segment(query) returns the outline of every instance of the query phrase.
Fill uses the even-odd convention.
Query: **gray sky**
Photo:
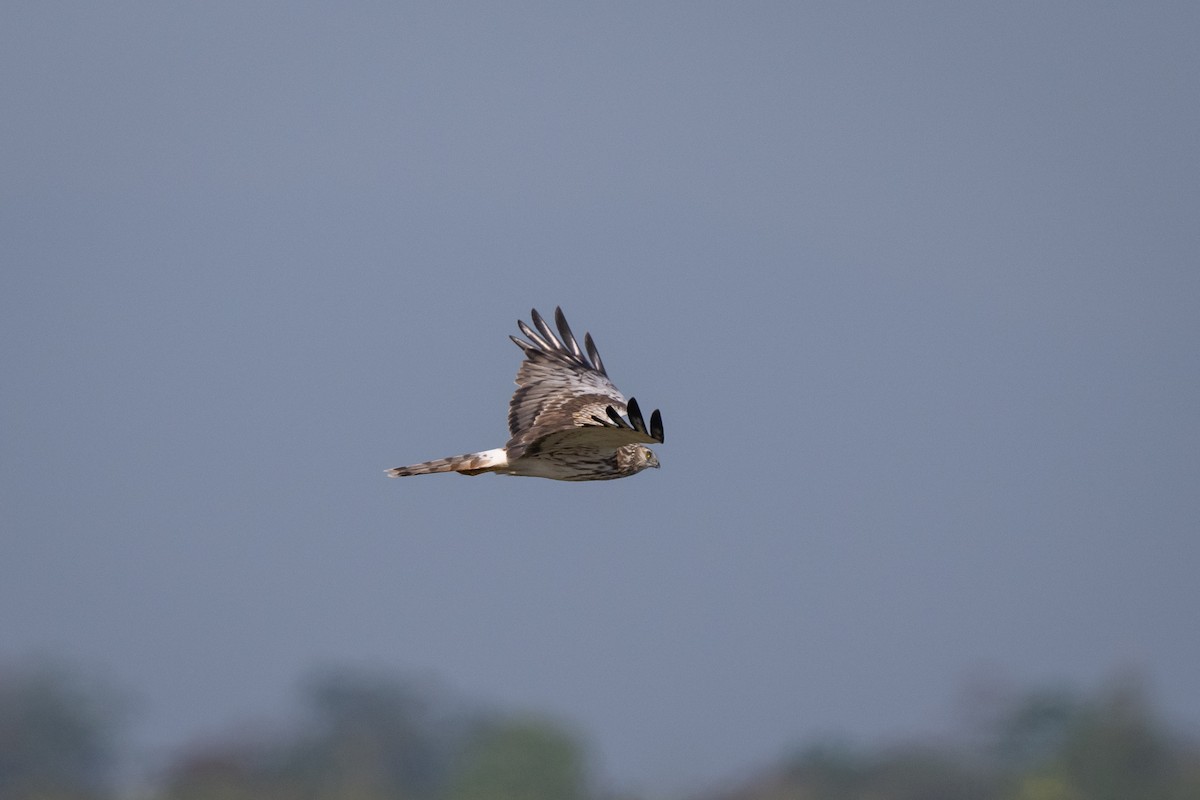
[[[1200,535],[1200,18],[1194,4],[820,4],[319,5],[27,4],[0,10],[0,413],[0,658],[50,653],[107,669],[145,698],[139,736],[168,744],[290,707],[299,681],[318,665],[360,663],[430,677],[501,707],[551,712],[584,730],[604,778],[622,786],[683,787],[738,772],[819,734],[882,738],[948,726],[957,686],[982,666],[1022,683],[1096,684],[1120,669],[1140,669],[1171,719],[1200,726]],[[489,476],[386,479],[384,467],[500,445],[519,352],[508,340],[517,318],[558,305],[595,337],[618,387],[665,414],[663,469],[618,482],[577,485]]]

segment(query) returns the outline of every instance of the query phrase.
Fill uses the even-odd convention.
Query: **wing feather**
[[[605,408],[605,417],[592,415],[590,424],[596,426],[624,431],[625,443],[664,443],[664,435],[661,414],[657,409],[652,413],[650,426],[648,430],[636,400],[630,397],[627,408],[628,419],[623,418],[617,410],[611,406]]]
[[[575,359],[582,361],[586,360],[581,350],[573,333],[570,328],[560,307],[556,307],[555,316],[555,321],[557,326],[563,343],[571,352]]]
[[[636,415],[638,428],[629,423],[620,428],[608,418],[610,409],[619,418],[626,410],[626,399],[607,376],[592,337],[586,332],[582,349],[559,307],[554,314],[557,333],[535,308],[531,313],[532,327],[519,320],[518,327],[529,341],[510,336],[526,355],[516,375],[517,388],[510,403],[509,414],[510,441],[505,445],[510,461],[528,452],[537,452],[561,441],[563,437],[554,434],[568,432],[572,441],[588,442],[595,440],[596,446],[618,446],[631,443],[657,441],[647,429],[639,411]]]
[[[587,350],[589,358],[595,369],[601,374],[607,376],[607,373],[598,351],[590,334],[585,332],[585,346]]]
[[[532,309],[531,314],[534,324],[555,350],[564,350],[566,349],[556,336],[554,331],[542,316],[538,313],[536,309]],[[556,308],[557,312],[561,313],[561,308]]]
[[[612,450],[625,445],[638,443],[649,444],[656,441],[629,428],[593,425],[562,429],[547,433],[522,452],[530,455],[542,451],[550,451],[562,448],[592,448],[602,450]]]
[[[522,333],[529,338],[531,342],[539,348],[545,351],[551,351],[555,349],[550,343],[543,339],[536,333],[525,323],[519,320],[517,325]],[[514,337],[509,336],[519,344],[523,346],[528,343],[524,343]]]

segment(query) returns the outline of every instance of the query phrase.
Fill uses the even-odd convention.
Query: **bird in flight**
[[[509,336],[525,354],[515,380],[518,387],[510,401],[508,418],[510,438],[504,447],[440,459],[387,470],[389,477],[396,477],[451,472],[474,476],[485,472],[571,481],[606,480],[627,477],[650,467],[659,468],[659,460],[644,444],[664,442],[661,412],[653,410],[648,428],[635,398],[626,399],[611,382],[590,334],[586,334],[581,349],[560,308],[555,309],[556,332],[536,310],[532,310],[533,327],[518,320],[519,331],[529,340]]]

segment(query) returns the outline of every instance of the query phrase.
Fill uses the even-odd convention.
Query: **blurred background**
[[[0,414],[0,798],[383,798],[1200,797],[1200,641],[1193,618],[1200,603],[1200,13],[1192,4],[916,4],[156,4],[8,4],[0,11]],[[617,482],[586,484],[452,475],[388,481],[384,468],[501,445],[519,351],[507,339],[517,319],[558,306],[597,342],[616,385],[665,417],[662,469]]]

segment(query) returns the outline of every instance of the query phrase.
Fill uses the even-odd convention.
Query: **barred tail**
[[[486,472],[504,471],[508,463],[504,447],[486,451],[445,458],[387,470],[386,474],[390,477],[397,477],[452,472],[469,475],[476,475]]]

